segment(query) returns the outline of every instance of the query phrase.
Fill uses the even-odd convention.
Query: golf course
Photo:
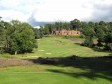
[[[98,51],[94,49],[79,45],[82,41],[82,39],[76,39],[74,40],[66,39],[62,37],[56,37],[50,36],[52,37],[43,37],[42,39],[38,39],[37,41],[38,45],[38,48],[35,48],[32,53],[19,54],[15,55],[5,54],[0,54],[1,59],[0,62],[0,84],[111,84],[112,82],[112,59],[110,59],[112,54],[111,52]],[[33,61],[40,58],[46,60],[47,58],[48,63],[43,63]],[[49,58],[52,58],[52,62],[51,59],[49,62]]]
[[[0,0],[0,84],[112,84],[112,0],[55,0]]]

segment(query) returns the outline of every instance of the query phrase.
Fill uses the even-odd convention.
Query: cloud
[[[62,21],[69,21],[75,18],[77,18],[81,20],[85,20],[84,19],[91,16],[92,10],[89,9],[91,9],[90,7],[86,8],[82,7],[84,6],[82,5],[87,3],[83,1],[81,2],[82,1],[72,0],[44,0],[44,3],[39,6],[37,10],[36,9],[34,13],[33,11],[33,16],[29,17],[31,18],[29,19],[33,18],[32,21],[32,22],[36,23],[34,22],[45,22],[43,23],[47,22]],[[89,0],[85,0],[87,1]]]
[[[35,10],[38,4],[40,4],[40,1],[38,0],[0,0],[0,16],[4,17],[3,18],[3,20],[7,20],[8,21],[13,19],[17,19],[23,21],[27,21],[27,20],[31,15],[33,10],[34,11]]]
[[[75,18],[77,18],[82,19],[87,17],[91,15],[91,10],[87,8],[83,8],[82,5],[83,4],[86,2],[82,2],[77,0],[46,0],[44,1],[45,3],[41,5],[35,13],[34,16],[35,17],[37,21],[50,21],[48,22],[61,20],[65,21],[69,21]]]
[[[94,3],[93,7],[94,5],[94,11],[93,12],[90,20],[95,21],[112,21],[112,1],[107,0],[102,1],[104,2]],[[106,2],[108,1],[108,3]]]
[[[22,21],[26,21],[27,19],[27,15],[26,15],[23,13],[18,11],[12,10],[1,10],[0,12],[0,16],[2,16],[3,20],[8,21],[15,19]]]
[[[35,27],[35,26],[40,25],[38,26],[42,26],[46,24],[51,24],[55,22],[42,21],[37,21],[35,17],[34,16],[35,13],[31,13],[33,14],[28,18],[29,25],[30,24]]]
[[[38,25],[42,25],[46,23],[46,22],[49,23],[56,21],[70,21],[76,18],[80,20],[87,21],[91,20],[94,21],[98,21],[102,20],[107,21],[112,21],[112,4],[112,0],[0,0],[0,16],[2,16],[4,20],[6,20],[19,19],[19,20],[28,22],[34,26]]]

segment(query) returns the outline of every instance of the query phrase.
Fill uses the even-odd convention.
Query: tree
[[[101,28],[97,28],[96,33],[96,35],[98,39],[97,41],[98,41],[97,45],[99,48],[103,46],[102,42],[103,43],[104,42],[104,38],[106,34],[105,33]]]
[[[4,23],[1,19],[0,22],[0,52],[3,53],[3,51],[5,39],[4,40],[5,34]]]
[[[105,46],[107,50],[112,51],[112,32],[110,32],[105,36],[104,41],[106,45]]]
[[[46,24],[44,27],[44,34],[47,35],[51,34],[52,32],[51,28],[51,24]]]
[[[93,47],[93,42],[92,37],[88,36],[87,35],[83,44],[85,46],[89,47]]]
[[[37,47],[36,44],[36,42],[33,30],[31,26],[27,23],[23,23],[17,20],[12,20],[14,21],[11,21],[12,26],[14,30],[13,34],[11,36],[10,49],[12,52],[13,53],[18,54],[16,53],[21,53],[30,52],[34,49],[33,48]]]
[[[70,23],[72,27],[73,30],[79,30],[79,29],[81,26],[80,20],[76,19],[72,20],[74,21],[70,21]]]
[[[100,21],[99,24],[99,28],[101,28],[106,34],[108,31],[108,26],[107,25],[104,21]]]
[[[94,22],[88,22],[88,26],[91,28],[94,28],[95,24]]]
[[[85,31],[84,29],[83,33],[85,36],[85,40],[83,44],[85,46],[89,47],[93,47],[93,38],[95,34],[94,30],[91,28],[85,28]]]
[[[14,29],[12,26],[9,22],[4,22],[4,34],[5,32],[4,41],[5,39],[4,44],[4,48],[5,52],[8,52],[10,49],[11,37],[12,33],[13,35]]]
[[[44,29],[42,27],[38,29],[36,28],[33,29],[35,34],[35,39],[39,39],[43,37],[44,33]]]

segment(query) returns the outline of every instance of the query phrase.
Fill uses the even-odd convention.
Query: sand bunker
[[[48,54],[53,54],[51,53],[45,53]]]
[[[37,50],[40,51],[46,51],[44,50]]]

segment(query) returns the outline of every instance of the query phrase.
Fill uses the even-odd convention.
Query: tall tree
[[[14,51],[15,54],[19,53],[23,53],[31,51],[30,52],[34,49],[33,48],[37,47],[36,44],[36,42],[33,30],[31,26],[27,23],[23,23],[17,20],[13,20],[12,22],[11,20],[12,27],[13,25],[14,30],[13,34],[11,36],[11,41],[10,48],[13,54]]]
[[[107,34],[106,35],[104,39],[104,42],[107,44],[105,46],[107,50],[112,51],[112,32],[110,32]]]
[[[3,48],[5,44],[4,45],[5,41],[5,37],[4,39],[5,35],[4,23],[1,19],[0,21],[0,52],[3,53]]]
[[[72,20],[74,21],[70,21],[70,23],[72,27],[73,30],[79,30],[80,26],[81,28],[81,24],[80,20],[76,19]]]
[[[91,28],[85,28],[85,31],[84,29],[83,33],[85,36],[85,40],[83,44],[88,47],[93,47],[93,38],[95,34],[94,30]]]

